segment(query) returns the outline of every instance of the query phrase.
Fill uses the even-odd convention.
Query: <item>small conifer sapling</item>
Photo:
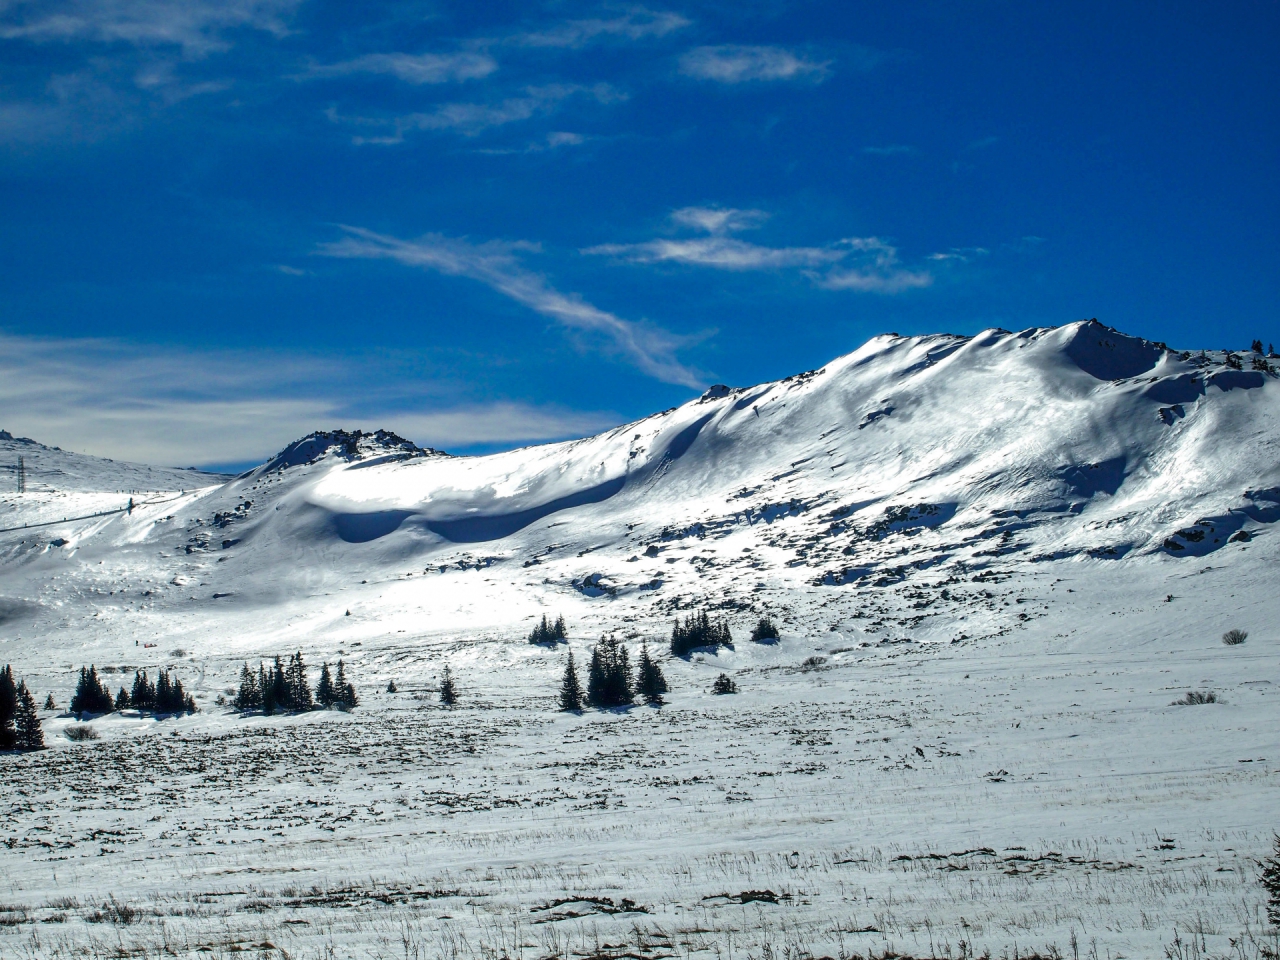
[[[443,705],[448,706],[452,706],[456,704],[457,700],[457,692],[451,669],[447,664],[443,670],[440,686],[440,700]]]

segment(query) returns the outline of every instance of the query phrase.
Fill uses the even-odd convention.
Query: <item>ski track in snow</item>
[[[973,337],[878,338],[821,370],[744,390],[726,390],[593,438],[477,458],[452,458],[380,436],[323,435],[234,480],[96,460],[0,435],[0,457],[25,456],[31,493],[0,496],[0,527],[134,507],[132,511],[0,535],[0,661],[65,707],[81,664],[95,663],[113,692],[139,669],[171,668],[197,696],[200,714],[161,720],[118,714],[91,721],[101,739],[72,743],[62,734],[75,718],[44,712],[47,752],[0,757],[0,956],[112,956],[469,957],[798,955],[1071,955],[1161,957],[1176,933],[1209,956],[1254,956],[1265,919],[1255,860],[1269,851],[1280,767],[1274,525],[1280,514],[1276,376],[1214,352],[1181,354],[1091,323]],[[554,712],[565,648],[533,647],[523,639],[543,614],[565,616],[579,667],[606,630],[659,653],[672,691],[665,706],[570,715]],[[357,711],[245,718],[213,702],[235,686],[241,663],[302,650],[312,670],[343,656],[363,700]],[[731,622],[735,649],[668,658],[671,619],[703,607]],[[446,662],[457,673],[461,705],[441,708],[435,686]],[[746,638],[762,612],[778,620],[782,642],[753,645]],[[1188,690],[1212,690],[1224,703],[1172,706]],[[719,672],[737,680],[736,696],[709,694]],[[1229,627],[1249,630],[1245,645],[1221,644]]]

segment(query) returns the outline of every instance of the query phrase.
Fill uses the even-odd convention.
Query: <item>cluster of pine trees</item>
[[[41,724],[34,699],[24,680],[15,685],[11,667],[7,665],[0,669],[0,751],[31,751],[44,749],[45,745]]]
[[[563,616],[559,616],[554,623],[550,623],[544,613],[540,624],[535,626],[529,637],[529,643],[537,645],[553,645],[560,642],[564,642],[567,638],[566,625]]]
[[[563,711],[580,711],[585,703],[600,709],[628,706],[635,702],[637,695],[649,704],[661,704],[663,695],[668,692],[669,688],[660,667],[650,654],[646,643],[642,644],[638,668],[638,677],[634,676],[627,647],[615,637],[605,636],[594,646],[588,672],[588,680],[585,695],[578,677],[572,651],[568,656],[560,694],[560,706]]]
[[[726,620],[711,621],[705,610],[687,617],[682,624],[678,618],[674,625],[671,640],[671,651],[674,656],[683,657],[687,656],[694,650],[700,648],[733,647],[733,640]]]
[[[114,699],[96,672],[96,665],[81,669],[76,690],[70,703],[70,711],[82,719],[84,714],[99,715],[132,708],[144,713],[159,715],[194,713],[197,709],[194,697],[185,690],[180,679],[170,676],[168,671],[161,670],[153,684],[144,670],[136,671],[131,691],[122,686]]]
[[[197,712],[194,697],[184,690],[181,680],[171,676],[167,671],[161,670],[153,684],[144,670],[137,670],[135,675],[131,691],[121,687],[115,699],[116,710],[134,709],[142,713],[151,713],[157,715],[189,713]]]
[[[240,711],[261,710],[266,716],[281,712],[304,712],[319,708],[338,707],[344,709],[354,708],[359,702],[354,686],[347,678],[344,662],[340,659],[337,664],[336,675],[331,674],[328,662],[324,663],[314,693],[309,683],[303,658],[300,651],[290,657],[286,666],[278,655],[270,667],[260,662],[256,673],[245,662],[242,668],[239,688],[233,704]]]

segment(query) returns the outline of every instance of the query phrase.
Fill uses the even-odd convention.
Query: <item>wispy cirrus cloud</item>
[[[187,56],[198,57],[230,47],[226,34],[234,30],[249,28],[283,37],[288,31],[288,19],[302,0],[60,0],[38,3],[14,3],[0,6],[0,38],[47,42],[89,41],[107,44],[121,42],[143,47],[178,46]]]
[[[820,82],[829,76],[832,61],[815,59],[783,47],[774,46],[726,44],[693,48],[682,55],[679,61],[680,73],[694,78],[728,84],[769,81],[797,81]]]
[[[892,144],[883,146],[867,146],[862,149],[863,154],[878,156],[890,156],[915,154],[919,151],[914,146],[899,144]]]
[[[653,11],[643,8],[636,8],[615,17],[568,20],[543,29],[511,34],[505,41],[510,44],[527,47],[566,48],[581,48],[591,43],[606,40],[625,40],[636,41],[649,38],[659,38],[689,26],[692,22],[682,15],[668,11]]]
[[[890,294],[931,285],[934,277],[925,269],[909,269],[901,263],[895,247],[878,238],[847,238],[822,246],[771,247],[742,240],[728,234],[758,227],[768,218],[764,211],[711,207],[689,207],[674,211],[670,218],[675,225],[703,232],[707,236],[666,238],[630,244],[604,244],[583,249],[584,254],[610,256],[626,262],[646,264],[668,263],[735,271],[801,269],[818,287]]]
[[[537,251],[536,244],[492,242],[477,244],[432,233],[410,242],[357,227],[343,226],[346,238],[320,246],[320,255],[350,259],[385,259],[447,275],[471,278],[571,331],[599,335],[608,345],[610,350],[646,374],[664,382],[693,387],[704,385],[701,376],[678,359],[675,352],[687,340],[660,328],[629,321],[586,302],[580,295],[563,293],[551,286],[545,277],[522,266],[518,253]]]
[[[843,265],[813,279],[819,286],[834,290],[851,290],[883,294],[894,294],[931,285],[934,279],[932,274],[922,269],[907,269],[898,258],[897,248],[876,237],[852,238],[839,241],[838,245],[849,252],[848,262],[841,261]]]
[[[183,350],[105,339],[24,337],[0,333],[0,429],[79,452],[157,465],[200,466],[259,463],[295,439],[315,429],[387,427],[422,444],[446,449],[505,446],[582,436],[613,426],[623,418],[613,413],[507,401],[483,404],[461,403],[447,396],[400,392],[385,384],[386,365],[379,357],[334,359],[297,353]]]
[[[498,62],[489,54],[472,51],[461,51],[452,53],[372,53],[337,63],[314,66],[297,79],[327,78],[360,74],[387,75],[415,85],[438,84],[484,78],[498,70]]]
[[[524,88],[522,95],[491,102],[455,102],[442,104],[429,111],[388,118],[341,115],[334,108],[327,113],[332,122],[352,125],[372,132],[358,135],[353,138],[355,143],[389,145],[402,144],[406,134],[415,131],[448,131],[471,137],[493,128],[552,115],[572,98],[578,97],[604,104],[625,100],[627,95],[605,82],[591,86],[572,84],[555,84]]]

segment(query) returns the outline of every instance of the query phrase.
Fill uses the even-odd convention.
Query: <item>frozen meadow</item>
[[[712,388],[702,399],[589,439],[478,458],[452,458],[384,434],[314,434],[239,479],[133,467],[0,437],[0,456],[27,462],[28,492],[0,499],[0,661],[65,710],[80,666],[94,663],[112,692],[138,670],[172,669],[195,694],[200,713],[158,720],[128,711],[90,720],[98,739],[70,741],[74,716],[43,712],[47,751],[0,756],[0,955],[20,957],[686,958],[921,957],[1260,957],[1277,947],[1255,861],[1271,852],[1280,761],[1275,526],[1280,516],[1280,383],[1262,356],[1174,350],[1085,323],[973,337],[880,338],[817,371],[747,389]],[[556,701],[567,648],[582,665],[606,631],[657,654],[672,689],[664,705],[560,714]],[[302,650],[312,671],[343,657],[363,701],[357,709],[264,717],[216,704],[233,696],[242,664]],[[701,608],[730,621],[735,647],[669,656],[671,621]],[[568,645],[536,646],[525,639],[543,615],[566,617]],[[437,684],[447,663],[459,682],[459,705],[441,706]],[[746,639],[762,614],[779,623],[779,643]],[[736,695],[709,692],[721,672],[737,681]],[[1188,693],[1213,691],[1217,702],[1175,706]],[[1230,628],[1249,631],[1242,645],[1221,642]]]

